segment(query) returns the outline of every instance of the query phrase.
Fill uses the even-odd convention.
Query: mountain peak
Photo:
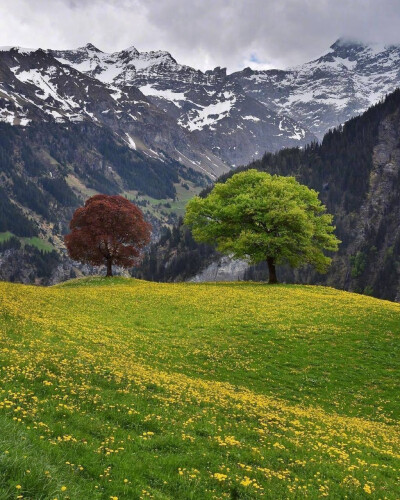
[[[162,50],[153,50],[145,53],[143,53],[152,56],[150,57],[154,57],[158,58],[163,57],[174,61],[175,63],[176,61],[173,57],[170,52]]]
[[[354,38],[348,37],[340,37],[329,47],[332,49],[334,49],[346,47],[355,47],[353,46],[361,47],[359,46],[364,47],[368,45],[367,43],[361,41]]]
[[[122,53],[126,53],[134,55],[139,55],[139,51],[133,45],[121,51]]]
[[[101,53],[103,52],[91,43],[87,43],[85,46],[77,48],[79,49],[77,50],[84,50],[91,51]]]
[[[341,37],[333,43],[329,48],[334,51],[350,49],[355,49],[362,50],[369,49],[373,54],[377,54],[393,48],[400,48],[400,43],[385,43],[373,41],[361,40],[355,38],[347,37]]]

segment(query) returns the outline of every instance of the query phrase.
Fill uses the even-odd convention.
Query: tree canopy
[[[188,204],[184,221],[192,230],[194,238],[199,242],[215,244],[220,252],[238,258],[246,259],[251,264],[267,261],[270,274],[270,283],[277,282],[275,265],[288,264],[294,268],[310,263],[320,272],[326,272],[332,259],[324,254],[324,250],[336,251],[340,242],[333,233],[335,228],[332,224],[333,216],[327,213],[319,199],[317,192],[297,182],[294,177],[283,177],[262,172],[252,169],[234,175],[224,183],[218,183],[206,198],[195,197]]]
[[[70,224],[71,233],[65,236],[65,243],[71,258],[75,260],[93,265],[100,265],[105,264],[107,268],[107,276],[112,276],[112,265],[118,265],[124,267],[132,267],[138,263],[141,255],[141,250],[150,242],[151,226],[144,219],[143,213],[138,207],[122,196],[96,195],[87,200],[84,206],[77,209],[74,214]]]

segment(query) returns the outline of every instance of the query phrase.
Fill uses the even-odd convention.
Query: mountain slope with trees
[[[350,120],[340,127],[326,134],[321,144],[313,144],[303,149],[287,149],[275,154],[267,154],[260,160],[238,170],[253,168],[273,174],[295,176],[298,181],[318,191],[329,213],[333,213],[337,236],[342,242],[326,277],[306,268],[295,273],[285,268],[278,269],[278,277],[285,281],[324,284],[392,300],[400,300],[400,115],[400,90],[396,90],[382,102],[372,107],[361,116]],[[205,270],[210,262],[220,262],[220,256],[211,248],[200,247],[192,240],[189,230],[181,226],[165,237],[162,243],[163,250],[151,251],[138,275],[158,280],[190,279],[200,272]],[[259,266],[246,269],[246,279],[266,279],[268,275],[266,268]],[[170,273],[171,267],[178,267],[178,273]],[[228,174],[219,180],[223,181],[233,174]]]
[[[122,194],[136,201],[150,218],[157,235],[162,224],[171,225],[183,212],[186,201],[235,165],[242,164],[283,147],[307,144],[328,128],[362,111],[372,102],[399,84],[400,47],[375,47],[339,39],[322,58],[290,70],[255,72],[249,69],[229,75],[223,67],[203,72],[180,64],[167,52],[140,52],[133,48],[107,55],[90,44],[74,51],[33,50],[14,47],[0,47],[0,123],[0,177],[0,242],[13,236],[19,238],[20,249],[12,238],[6,250],[0,254],[0,278],[32,281],[43,277],[36,267],[29,269],[29,261],[46,261],[49,248],[58,252],[52,263],[58,262],[63,251],[62,238],[74,209],[95,193]],[[346,192],[343,204],[352,203],[353,194],[345,184],[355,174],[350,167],[353,160],[351,155],[343,178],[338,176],[330,191]],[[353,256],[357,275],[366,265],[364,251]],[[374,194],[379,197],[381,182],[392,183],[387,177],[376,176]],[[194,269],[193,263],[184,263],[186,251],[177,257],[180,269]],[[279,170],[285,173],[285,162],[295,161],[296,153],[285,153]],[[65,279],[71,270],[70,262],[53,280]],[[212,251],[203,249],[195,261],[211,256]],[[312,182],[320,175],[316,172],[310,176]],[[305,169],[300,167],[300,175],[306,178]],[[165,270],[170,278],[177,273]],[[369,182],[362,172],[362,183]],[[381,161],[385,162],[384,153],[379,153]]]
[[[47,280],[63,258],[64,249],[63,238],[67,231],[74,210],[90,196],[99,192],[107,194],[122,194],[142,205],[148,219],[152,222],[157,235],[162,224],[171,224],[176,216],[163,205],[177,197],[177,189],[185,190],[183,186],[190,185],[192,189],[199,189],[209,182],[208,178],[165,155],[163,159],[149,157],[142,151],[133,150],[108,129],[88,122],[69,124],[43,122],[27,127],[14,127],[5,123],[0,124],[0,239],[12,239],[7,248],[0,254],[0,279],[8,279],[26,282],[42,279]],[[38,268],[36,250],[31,248],[32,240],[35,246],[45,243],[54,249],[54,253],[42,252],[41,261],[50,263],[48,270],[42,262]],[[147,200],[159,201],[159,211],[152,210]],[[11,235],[19,238],[25,244],[17,246]],[[69,262],[64,278],[68,277],[72,266]]]

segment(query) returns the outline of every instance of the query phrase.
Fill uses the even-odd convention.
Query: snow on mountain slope
[[[17,123],[21,116],[26,116],[29,121],[36,120],[48,120],[52,118],[60,122],[91,120],[92,121],[99,121],[98,115],[106,105],[112,105],[113,100],[111,89],[106,88],[97,81],[92,79],[70,67],[59,64],[55,59],[41,50],[33,51],[21,50],[18,48],[0,52],[0,69],[1,73],[0,86],[0,95],[4,95],[1,110],[15,108],[15,119]],[[99,107],[98,101],[103,102]]]
[[[337,40],[325,54],[315,60],[288,70],[254,71],[248,68],[230,75],[221,67],[203,72],[177,62],[167,51],[140,52],[134,47],[112,53],[105,53],[90,44],[75,50],[39,50],[4,47],[0,53],[0,119],[16,125],[27,125],[33,120],[53,118],[57,121],[90,120],[110,127],[126,142],[128,134],[139,149],[144,147],[149,156],[160,150],[175,158],[183,158],[187,165],[199,170],[205,169],[212,178],[229,167],[246,163],[268,151],[275,151],[284,147],[301,146],[320,137],[329,129],[360,113],[396,87],[400,80],[400,47],[372,45],[346,40]]]
[[[14,125],[28,125],[33,122],[48,121],[53,120],[60,123],[89,121],[110,128],[124,143],[130,137],[129,145],[134,144],[148,156],[162,160],[165,155],[178,160],[177,148],[185,154],[184,165],[215,178],[230,168],[209,150],[198,144],[194,138],[166,113],[154,105],[134,86],[117,87],[110,84],[106,84],[91,76],[59,61],[49,51],[37,50],[28,51],[17,48],[12,49],[0,51],[0,119]]]
[[[315,60],[285,71],[277,70],[254,71],[249,68],[229,76],[235,81],[240,83],[248,94],[280,113],[285,113],[301,123],[320,138],[329,129],[364,111],[398,86],[400,81],[400,46],[368,45],[350,40],[338,39],[326,54]]]
[[[89,44],[75,51],[52,51],[53,55],[60,61],[86,73],[91,76],[116,87],[136,86],[155,105],[176,120],[177,124],[194,134],[203,147],[207,147],[228,164],[235,165],[247,162],[253,158],[262,155],[266,150],[274,151],[283,147],[302,145],[316,138],[303,127],[285,115],[280,121],[274,112],[261,103],[258,104],[257,120],[250,125],[242,116],[249,116],[254,99],[248,98],[239,84],[230,82],[225,69],[218,68],[204,72],[180,64],[166,51],[139,52],[133,47],[116,53],[106,54]],[[278,126],[283,119],[288,128]]]

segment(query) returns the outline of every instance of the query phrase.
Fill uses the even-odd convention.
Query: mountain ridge
[[[343,38],[333,43],[325,54],[309,62],[288,69],[255,71],[249,68],[235,73],[230,77],[238,80],[249,94],[257,97],[266,105],[277,111],[287,112],[294,119],[301,119],[301,123],[321,139],[329,129],[342,123],[364,111],[397,87],[400,80],[400,45],[367,44]]]
[[[141,100],[153,105],[161,115],[152,108],[149,112],[161,120],[159,129],[144,141],[137,130],[141,142],[147,143],[148,148],[155,150],[153,138],[162,135],[167,126],[176,130],[175,136],[189,132],[184,137],[189,146],[181,155],[172,148],[167,151],[169,155],[195,169],[202,167],[208,176],[216,177],[211,167],[224,168],[234,167],[260,157],[266,151],[275,152],[283,147],[302,146],[319,138],[331,128],[362,112],[397,87],[400,80],[400,46],[369,44],[342,38],[335,41],[323,55],[311,61],[287,69],[253,70],[248,68],[228,74],[225,68],[217,67],[204,72],[178,62],[169,52],[162,50],[141,52],[133,46],[109,54],[89,43],[74,50],[30,49],[3,47],[0,57],[7,51],[30,57],[41,51],[54,58],[57,62],[93,79],[103,85],[104,105],[108,104],[107,92],[117,107],[125,107],[129,120],[122,123],[123,135],[135,127],[131,122],[137,119],[134,103]],[[91,119],[87,109],[82,109],[74,119]],[[197,153],[193,159],[190,150],[210,150],[205,156]],[[106,117],[96,115],[95,120],[107,123]],[[10,113],[6,117],[3,109],[2,119],[11,121]],[[22,124],[27,125],[27,117],[21,116]],[[31,83],[36,83],[38,74],[31,78]],[[14,76],[18,78],[19,73],[14,70]],[[58,85],[56,78],[53,85]],[[59,120],[64,118],[56,115]]]

